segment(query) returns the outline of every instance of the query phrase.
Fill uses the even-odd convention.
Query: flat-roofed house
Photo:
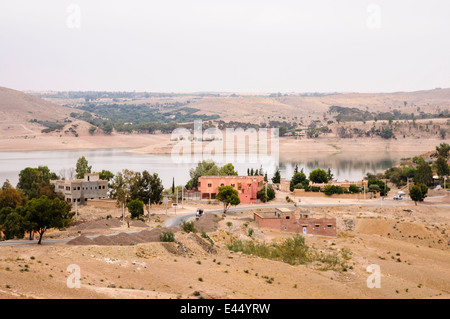
[[[55,192],[59,192],[64,194],[65,199],[68,203],[84,205],[86,204],[88,200],[94,200],[103,199],[108,197],[108,181],[100,179],[99,174],[85,174],[84,179],[66,180],[56,180],[51,183],[55,185]]]
[[[309,218],[309,212],[300,212],[300,218],[296,218],[295,210],[288,208],[276,208],[274,212],[254,212],[254,219],[257,225],[262,228],[266,228],[281,231],[300,233],[306,235],[308,234],[313,235],[318,235],[336,237],[337,235],[336,218]]]
[[[264,186],[264,176],[203,176],[198,179],[198,187],[201,194],[201,199],[215,199],[218,192],[218,188],[222,186],[231,186],[238,191],[239,198],[242,204],[249,204],[257,202],[257,192],[261,190]]]

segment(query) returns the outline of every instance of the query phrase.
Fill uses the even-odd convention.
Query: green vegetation
[[[257,193],[257,199],[261,200],[263,202],[267,202],[272,200],[275,199],[276,195],[274,189],[271,187],[273,186],[267,186],[267,196],[266,193],[266,188],[264,187],[259,191]]]
[[[418,184],[413,186],[409,189],[409,193],[411,198],[415,203],[416,206],[417,204],[417,202],[422,201],[426,198],[428,192],[428,188],[426,185],[422,184]]]
[[[319,168],[314,170],[310,173],[309,178],[313,183],[328,183],[328,175],[326,171]]]
[[[189,107],[179,107],[185,105],[176,101],[175,103],[163,105],[169,111],[161,111],[161,105],[139,104],[97,104],[89,103],[78,108],[86,112],[80,113],[71,112],[71,117],[83,120],[93,125],[89,132],[93,134],[96,127],[101,128],[106,134],[110,134],[114,128],[119,132],[131,133],[132,132],[147,133],[151,134],[160,131],[164,133],[169,133],[181,125],[176,123],[188,123],[197,120],[201,120],[206,121],[218,119],[219,115],[213,115],[195,114],[200,110]]]
[[[127,205],[127,207],[131,215],[131,218],[134,219],[138,219],[142,216],[144,215],[144,204],[141,200],[137,199],[130,201]]]
[[[236,190],[231,186],[222,186],[218,188],[218,192],[216,196],[217,200],[223,203],[224,207],[224,214],[226,214],[227,210],[232,206],[236,206],[240,204],[240,199],[238,195],[238,191]]]
[[[151,174],[147,171],[139,172],[134,172],[126,169],[121,172],[117,173],[111,183],[111,198],[117,199],[118,204],[126,204],[130,201],[138,199],[146,204],[158,204],[161,202],[162,194],[164,189],[162,182],[157,173]]]
[[[335,252],[329,253],[318,251],[306,245],[305,238],[299,235],[293,236],[295,237],[285,239],[282,243],[273,243],[269,244],[265,243],[259,243],[251,240],[249,241],[245,241],[232,237],[228,245],[227,246],[229,250],[236,252],[241,252],[248,255],[252,255],[273,260],[281,261],[293,265],[304,265],[314,263],[320,270],[336,270],[341,271],[347,268],[346,262],[350,259],[348,250],[344,253]]]
[[[295,172],[290,182],[290,191],[294,191],[294,189],[302,189],[309,190],[309,181],[306,177],[306,175],[302,172],[297,172],[296,174]]]
[[[332,185],[326,185],[324,188],[324,193],[329,196],[333,195],[334,194],[344,194],[345,190],[340,186]]]
[[[88,162],[84,156],[80,157],[82,158],[79,158],[76,164],[76,178],[79,179],[83,179],[85,174],[87,174],[91,173],[92,167],[93,166],[89,166]]]
[[[187,233],[195,233],[198,231],[195,229],[194,222],[190,221],[192,222],[183,221],[182,225],[181,226],[182,230]]]
[[[161,233],[160,238],[160,242],[175,242],[175,236],[173,232],[169,231],[167,232],[165,232]]]
[[[272,179],[272,182],[275,184],[280,184],[281,180],[281,175],[279,167],[277,165],[276,170]]]

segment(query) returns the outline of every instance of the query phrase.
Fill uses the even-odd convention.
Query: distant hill
[[[31,135],[40,135],[42,130],[53,126],[61,126],[61,129],[69,123],[70,113],[75,111],[73,109],[61,106],[28,94],[16,90],[0,87],[0,136],[5,137]]]

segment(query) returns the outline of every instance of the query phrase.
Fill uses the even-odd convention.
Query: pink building
[[[257,192],[263,188],[264,184],[264,180],[263,176],[203,176],[198,179],[199,185],[199,190],[201,194],[201,199],[215,199],[215,197],[218,192],[218,188],[222,186],[231,186],[237,190],[238,192],[241,203],[246,204],[257,203]]]

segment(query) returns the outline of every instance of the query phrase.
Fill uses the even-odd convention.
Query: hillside
[[[42,130],[52,125],[60,125],[67,126],[72,109],[60,106],[34,96],[26,94],[22,92],[2,87],[0,87],[0,136],[4,138],[7,137],[19,137],[40,135]]]

